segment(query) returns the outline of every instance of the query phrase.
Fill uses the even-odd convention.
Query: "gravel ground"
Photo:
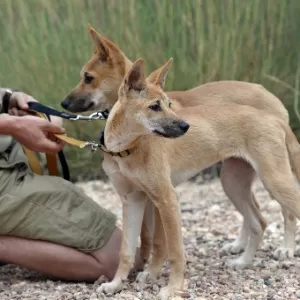
[[[271,199],[259,181],[255,185],[256,194],[261,206],[262,212],[268,222],[268,226],[263,241],[255,258],[254,268],[241,271],[231,271],[227,265],[228,259],[233,259],[235,255],[220,257],[220,249],[223,244],[228,242],[235,238],[241,226],[241,218],[227,199],[218,180],[200,183],[199,178],[195,181],[185,183],[176,188],[180,196],[182,212],[184,241],[188,262],[185,284],[186,292],[172,299],[196,299],[200,300],[221,299],[239,300],[248,299],[289,300],[300,299],[300,256],[295,257],[292,261],[277,262],[272,256],[273,252],[283,239],[283,221],[278,203]],[[106,279],[101,277],[95,284],[76,284],[50,280],[37,273],[11,265],[1,267],[0,300],[10,300],[14,299],[25,300],[91,300],[102,299],[94,293],[100,282]],[[121,208],[119,199],[112,188],[111,184],[100,181],[76,184],[84,189],[94,200],[117,214],[121,223]],[[106,299],[126,299],[130,300],[145,299],[155,299],[160,287],[166,284],[169,268],[165,265],[162,276],[155,284],[147,285],[142,293],[133,282],[127,282],[122,292],[112,297],[106,297]],[[300,246],[299,224],[296,242]]]

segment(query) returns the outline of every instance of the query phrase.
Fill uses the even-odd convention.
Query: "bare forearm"
[[[1,117],[0,118],[0,134],[11,135],[12,135],[16,132],[17,128],[17,124],[18,120],[20,117],[5,115]]]

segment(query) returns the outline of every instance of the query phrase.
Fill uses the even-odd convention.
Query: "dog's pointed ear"
[[[104,41],[98,32],[89,24],[88,25],[88,29],[94,44],[94,52],[98,55],[100,60],[102,61],[106,61],[109,56],[109,49],[106,45]]]
[[[156,85],[159,85],[161,89],[164,89],[166,77],[169,70],[172,64],[173,60],[173,58],[170,58],[164,65],[151,73],[147,78],[148,81]]]
[[[146,86],[146,81],[144,67],[144,63],[143,59],[140,58],[134,62],[131,68],[128,72],[124,80],[124,84],[125,90],[126,91],[134,90],[138,92],[142,91]]]

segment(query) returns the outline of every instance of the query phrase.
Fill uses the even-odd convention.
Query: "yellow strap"
[[[33,151],[28,149],[24,146],[23,145],[23,149],[28,159],[28,162],[32,171],[37,174],[41,175],[43,174],[42,169],[40,165],[40,163],[36,153]]]
[[[75,138],[70,137],[65,134],[54,134],[57,138],[67,143],[67,144],[81,148],[83,148],[87,143],[87,142],[75,139]]]
[[[50,154],[46,154],[47,162],[48,174],[51,176],[58,176],[59,174],[58,170],[57,163],[56,155]]]
[[[38,158],[36,153],[35,152],[28,149],[24,146],[23,147],[24,151],[28,159],[28,160],[30,167],[34,173],[41,175],[43,175],[43,172]],[[55,137],[67,143],[67,144],[81,148],[85,147],[88,143],[84,141],[78,140],[68,136],[65,134],[54,134]],[[50,154],[46,154],[47,162],[47,166],[49,175],[54,176],[58,176],[58,171],[56,155]],[[36,115],[44,119],[48,119],[47,118],[46,114],[35,111],[34,111]]]
[[[57,138],[69,144],[70,145],[75,146],[81,148],[85,146],[88,143],[83,141],[75,139],[66,135],[67,134],[54,134]],[[42,118],[47,119],[46,115],[43,113],[42,113],[35,111],[35,112],[38,116]]]

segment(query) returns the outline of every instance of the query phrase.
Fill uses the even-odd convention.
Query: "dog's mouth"
[[[154,130],[153,133],[155,133],[157,135],[168,138],[169,136],[164,133],[157,130]]]
[[[173,137],[173,139],[178,137],[182,135],[181,134],[169,133],[163,132],[156,130],[154,130],[153,133],[154,133],[158,136],[160,136],[166,138],[172,139]]]

